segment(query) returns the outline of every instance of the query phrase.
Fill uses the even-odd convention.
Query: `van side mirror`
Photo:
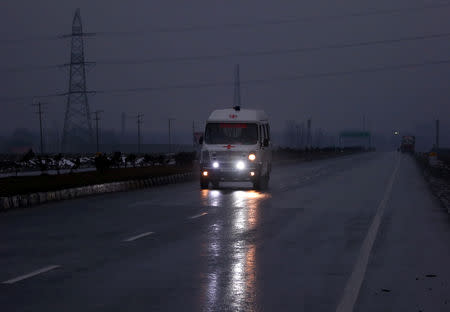
[[[202,135],[199,139],[199,144],[202,145],[204,140],[203,136]]]
[[[266,137],[263,141],[263,145],[264,147],[268,147],[269,145],[269,141]]]

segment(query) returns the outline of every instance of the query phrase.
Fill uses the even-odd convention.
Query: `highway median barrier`
[[[166,176],[151,177],[144,179],[132,180],[99,184],[85,186],[45,192],[39,192],[12,196],[0,197],[0,212],[5,212],[14,209],[29,207],[47,203],[78,198],[95,195],[102,194],[127,191],[154,187],[158,186],[183,182],[191,180],[195,176],[193,172],[189,172],[187,173],[179,173]]]
[[[5,178],[10,180],[0,181],[5,186],[0,194],[0,212],[8,211],[17,208],[34,206],[47,203],[101,194],[134,190],[184,182],[193,180],[198,178],[198,165],[195,161],[193,167],[160,166],[145,168],[127,168],[111,169],[101,174],[94,172],[88,172],[50,176],[11,177]],[[301,154],[297,155],[295,151],[288,151],[285,157],[274,157],[274,162],[279,163],[288,162],[288,163],[301,161]],[[355,153],[354,151],[344,153],[325,155],[323,157],[332,157]]]

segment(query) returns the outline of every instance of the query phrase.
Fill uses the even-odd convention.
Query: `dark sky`
[[[116,60],[137,61],[156,58],[210,55],[325,46],[450,33],[450,5],[435,9],[428,6],[446,2],[417,0],[343,1],[320,0],[316,1],[198,1],[194,0],[160,1],[87,0],[83,1],[55,0],[23,1],[2,1],[0,16],[1,37],[0,46],[0,133],[6,135],[17,127],[37,127],[37,118],[31,106],[31,100],[12,102],[5,99],[66,92],[68,71],[57,69],[12,72],[7,69],[61,64],[69,61],[69,40],[44,40],[48,37],[69,33],[75,8],[80,7],[85,31],[99,33],[97,37],[87,40],[85,50],[87,60],[100,62],[88,72],[88,88],[92,90],[108,90],[233,81],[233,64],[241,63],[242,106],[263,109],[269,113],[275,129],[283,129],[286,120],[291,119],[301,122],[312,116],[314,126],[329,132],[360,127],[363,113],[367,116],[369,128],[376,131],[389,133],[392,129],[411,130],[430,123],[439,116],[444,126],[450,122],[450,63],[371,73],[360,73],[287,81],[274,81],[258,84],[245,84],[245,80],[270,79],[285,76],[339,72],[398,65],[450,60],[450,36],[385,44],[265,56],[245,56],[182,62],[165,62],[131,65],[101,65],[103,61]],[[176,118],[174,125],[177,130],[189,132],[193,120],[203,121],[212,109],[232,106],[233,86],[207,88],[179,89],[123,94],[99,94],[90,98],[91,110],[104,109],[102,127],[120,131],[120,113],[133,115],[140,111],[145,114],[144,132],[149,133],[166,131],[168,117]],[[46,99],[46,128],[62,127],[66,99],[60,97]],[[264,21],[302,19],[291,23],[260,23]],[[160,28],[177,28],[183,31],[161,32]],[[245,27],[230,27],[226,24],[251,24]],[[381,14],[383,10],[400,9],[394,13]],[[378,14],[355,15],[376,10]],[[189,26],[207,26],[190,31]],[[127,127],[135,127],[131,118]]]

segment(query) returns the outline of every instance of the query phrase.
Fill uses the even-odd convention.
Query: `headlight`
[[[245,167],[245,163],[242,161],[238,161],[236,165],[236,168],[240,170],[243,170]]]
[[[252,154],[249,154],[248,158],[250,161],[254,161],[256,159],[256,155],[254,153],[250,153]]]
[[[213,163],[213,168],[218,168],[219,167],[219,163],[216,161],[214,162]]]

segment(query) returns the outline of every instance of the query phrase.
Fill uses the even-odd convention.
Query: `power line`
[[[154,63],[188,62],[191,61],[210,61],[229,58],[238,57],[270,56],[288,54],[295,54],[327,50],[351,48],[365,47],[369,46],[394,44],[403,42],[407,42],[446,38],[450,37],[450,33],[444,33],[408,36],[398,38],[377,40],[348,43],[344,43],[330,44],[321,46],[300,48],[278,49],[265,50],[259,51],[247,51],[216,55],[205,55],[181,57],[162,57],[149,59],[137,60],[123,59],[125,60],[110,60],[94,62],[85,62],[85,65],[140,65]],[[3,72],[16,72],[27,71],[46,70],[68,66],[70,64],[65,64],[61,65],[33,66],[26,66],[14,68],[7,68],[0,71]]]
[[[373,67],[344,71],[340,71],[316,73],[310,73],[298,75],[272,77],[274,78],[257,79],[241,81],[241,85],[254,85],[270,83],[304,80],[310,79],[329,78],[343,76],[349,76],[357,74],[373,73],[393,71],[418,68],[430,66],[445,65],[450,65],[450,59],[445,59],[443,60],[435,60],[418,63],[411,63]],[[157,87],[128,88],[126,89],[108,89],[96,91],[96,94],[100,95],[105,94],[120,94],[137,93],[159,91],[165,91],[179,89],[197,89],[219,87],[226,87],[235,85],[233,81],[224,81],[220,82],[211,82],[184,84],[173,85]],[[33,98],[42,98],[57,97],[65,95],[63,92],[58,94],[48,95],[34,96],[14,98],[0,98],[0,102],[11,102],[17,100],[21,100]]]
[[[317,73],[313,73],[298,75],[260,79],[241,81],[241,84],[249,85],[253,85],[277,82],[281,82],[311,79],[325,78],[343,76],[347,76],[355,74],[372,73],[417,68],[428,66],[443,65],[450,64],[450,59],[445,60],[431,61],[420,63],[413,63],[388,66],[384,66],[360,69],[348,71],[341,71]],[[114,89],[98,91],[99,94],[118,93],[134,93],[158,91],[164,91],[178,89],[197,89],[201,88],[224,87],[234,85],[234,82],[205,82],[207,83],[184,84],[168,86],[156,87],[131,88],[129,89]]]
[[[186,57],[165,57],[142,60],[121,60],[101,61],[96,63],[100,65],[140,65],[148,63],[180,62],[185,61],[192,61],[213,60],[226,58],[239,57],[264,56],[268,56],[286,54],[292,54],[310,52],[333,49],[338,49],[362,47],[376,45],[384,45],[410,41],[426,40],[431,39],[446,38],[450,37],[450,33],[439,33],[441,34],[420,35],[390,39],[357,42],[353,43],[340,43],[321,46],[300,48],[282,49],[276,49],[261,51],[255,51],[241,52],[218,55],[206,55]]]
[[[0,45],[3,45],[20,44],[37,42],[48,41],[53,41],[57,42],[61,39],[65,39],[74,37],[70,34],[66,34],[64,35],[51,35],[33,36],[29,36],[17,39],[0,39]],[[86,32],[81,35],[86,38],[96,36],[96,33],[86,33]]]
[[[17,44],[29,43],[33,42],[52,41],[56,41],[59,39],[58,36],[52,36],[48,35],[50,36],[30,36],[18,39],[0,39],[0,44],[4,45]]]
[[[106,31],[102,32],[84,33],[84,37],[91,36],[119,36],[142,35],[146,35],[150,33],[172,33],[187,32],[241,29],[257,26],[264,26],[303,23],[318,21],[324,21],[373,16],[384,15],[394,15],[402,13],[406,13],[421,12],[425,10],[443,9],[450,7],[450,2],[446,2],[438,4],[429,4],[421,6],[397,8],[393,9],[374,9],[365,11],[349,13],[296,17],[274,18],[245,23],[233,23],[201,25],[189,25],[170,27],[154,27],[150,29],[144,29],[132,31],[122,31],[110,32]],[[49,35],[45,36],[30,36],[18,39],[0,39],[0,45],[20,44],[39,41],[56,41],[62,38],[70,37],[70,35],[64,35],[60,36],[54,35]]]
[[[59,66],[55,65],[44,65],[40,66],[30,65],[22,65],[24,66],[17,67],[13,67],[1,69],[0,72],[11,73],[18,72],[22,72],[41,71],[52,70],[57,68]]]
[[[32,96],[10,97],[0,97],[0,102],[7,103],[21,103],[26,102],[33,99],[40,99],[53,98],[63,96],[67,94],[65,93],[57,93],[55,94],[38,95]]]
[[[151,33],[175,33],[184,32],[207,31],[248,28],[256,26],[273,25],[293,24],[300,23],[307,23],[307,22],[336,20],[348,18],[362,17],[382,15],[387,15],[403,13],[418,12],[426,10],[446,8],[450,7],[450,3],[435,4],[430,4],[422,6],[391,9],[378,9],[359,12],[340,14],[322,15],[299,17],[292,17],[269,19],[246,23],[228,23],[219,25],[215,24],[203,25],[193,25],[169,27],[155,27],[151,29],[125,32],[97,32],[98,35],[102,36],[114,36],[119,35],[123,36],[138,35],[145,35]]]

